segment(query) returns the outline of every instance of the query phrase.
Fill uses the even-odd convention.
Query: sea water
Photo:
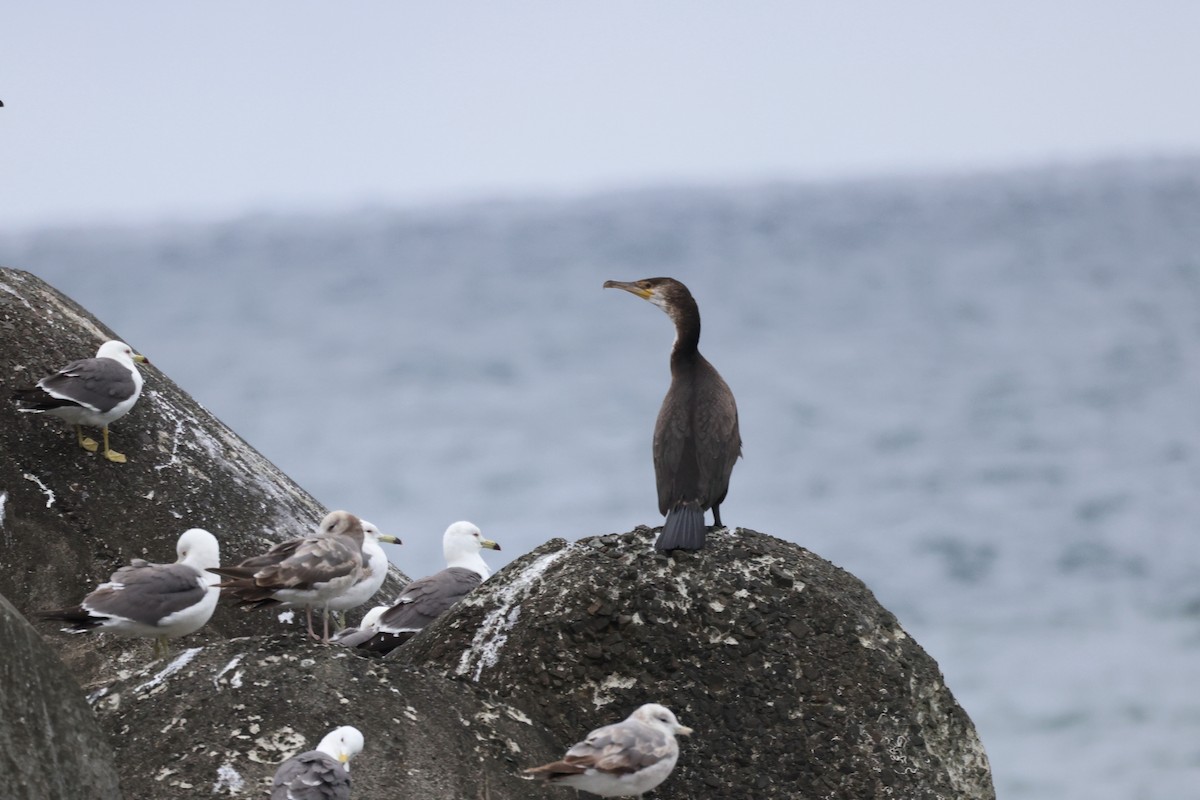
[[[650,454],[653,421],[667,386],[672,327],[661,311],[627,293],[600,289],[604,280],[671,275],[691,287],[704,317],[701,347],[736,393],[744,442],[722,519],[797,542],[860,576],[936,660],[988,749],[999,797],[1074,800],[1196,797],[1200,780],[1200,160],[1130,162],[963,177],[649,190],[561,200],[513,200],[419,209],[366,208],[322,218],[260,215],[218,223],[0,231],[0,264],[32,271],[82,303],[326,505],[355,511],[406,542],[388,555],[412,577],[441,568],[440,534],[453,520],[470,519],[505,548],[486,557],[495,568],[552,537],[574,538],[659,523]]]

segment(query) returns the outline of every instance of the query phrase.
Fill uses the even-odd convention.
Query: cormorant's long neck
[[[686,300],[672,307],[669,312],[676,328],[676,336],[671,355],[671,364],[693,361],[699,354],[698,349],[701,325],[698,307],[693,299],[689,296]]]

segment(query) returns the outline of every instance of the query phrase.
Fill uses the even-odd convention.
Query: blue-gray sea
[[[861,577],[939,664],[987,747],[1001,799],[1122,800],[1193,798],[1200,787],[1200,159],[1136,161],[963,176],[632,191],[585,197],[502,200],[424,208],[365,208],[328,216],[251,216],[224,222],[27,230],[0,227],[0,263],[35,272],[86,306],[326,505],[353,510],[406,541],[390,555],[411,576],[440,569],[440,532],[455,519],[471,519],[505,548],[486,555],[496,567],[554,536],[572,538],[659,523],[650,456],[650,433],[667,382],[671,324],[659,310],[625,292],[601,290],[603,280],[671,275],[690,286],[703,312],[702,349],[737,394],[745,445],[722,512],[724,520],[798,542]]]

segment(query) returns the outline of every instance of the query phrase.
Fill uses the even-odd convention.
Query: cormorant
[[[722,527],[718,506],[724,501],[734,463],[742,453],[736,405],[733,394],[715,368],[699,353],[700,317],[697,304],[686,286],[673,278],[661,277],[628,282],[606,281],[603,288],[620,288],[645,299],[662,309],[675,322],[676,336],[670,358],[672,381],[659,412],[653,438],[653,456],[660,511],[666,517],[661,535],[655,544],[659,551],[702,549],[705,539],[704,511],[712,507],[715,527]]]

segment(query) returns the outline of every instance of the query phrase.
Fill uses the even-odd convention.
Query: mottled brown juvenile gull
[[[362,573],[358,581],[347,591],[329,601],[328,607],[339,619],[339,624],[345,625],[344,612],[364,604],[378,592],[387,576],[389,561],[379,542],[401,545],[402,541],[393,535],[382,534],[374,524],[365,520],[360,520],[364,533],[362,552]]]
[[[545,778],[550,783],[589,792],[604,797],[640,796],[661,784],[673,770],[679,753],[676,735],[690,735],[692,730],[680,724],[670,710],[659,704],[647,704],[640,707],[624,721],[594,730],[586,738],[569,749],[562,760],[526,770],[527,774]]]
[[[460,521],[449,526],[443,536],[443,549],[447,568],[437,573],[414,581],[405,587],[396,603],[381,616],[375,625],[376,634],[356,646],[377,653],[387,653],[412,637],[490,576],[490,570],[480,555],[481,548],[500,550],[499,544],[483,538],[481,530],[470,522]]]
[[[215,537],[206,530],[195,528],[187,531],[179,537],[176,548],[178,559],[175,563],[157,564],[138,559],[119,569],[76,607],[41,613],[43,618],[67,621],[72,625],[62,630],[72,633],[98,631],[133,637],[155,637],[155,656],[165,655],[167,648],[166,640],[196,632],[211,618],[218,599],[217,577],[206,570],[219,565],[219,546]]]
[[[333,511],[323,519],[316,535],[294,539],[277,544],[261,555],[245,559],[237,566],[217,568],[210,570],[226,578],[219,585],[224,595],[237,605],[259,608],[283,603],[306,608],[309,636],[318,638],[312,623],[312,609],[319,606],[324,612],[324,632],[321,641],[329,639],[328,603],[351,588],[361,578],[364,532],[360,519],[347,511]]]
[[[296,755],[282,763],[275,773],[272,785],[271,800],[349,800],[351,789],[351,780],[349,772],[349,760],[363,749],[364,741],[362,733],[352,726],[342,726],[328,733],[314,750]]]
[[[130,411],[140,395],[144,381],[134,362],[148,362],[145,357],[134,353],[130,345],[112,339],[101,345],[95,357],[72,362],[52,375],[43,378],[33,387],[17,389],[13,395],[21,412],[46,414],[61,418],[75,426],[79,445],[90,452],[96,452],[100,447],[95,441],[83,435],[82,425],[102,427],[103,455],[112,462],[123,463],[127,457],[109,448],[108,425]]]

